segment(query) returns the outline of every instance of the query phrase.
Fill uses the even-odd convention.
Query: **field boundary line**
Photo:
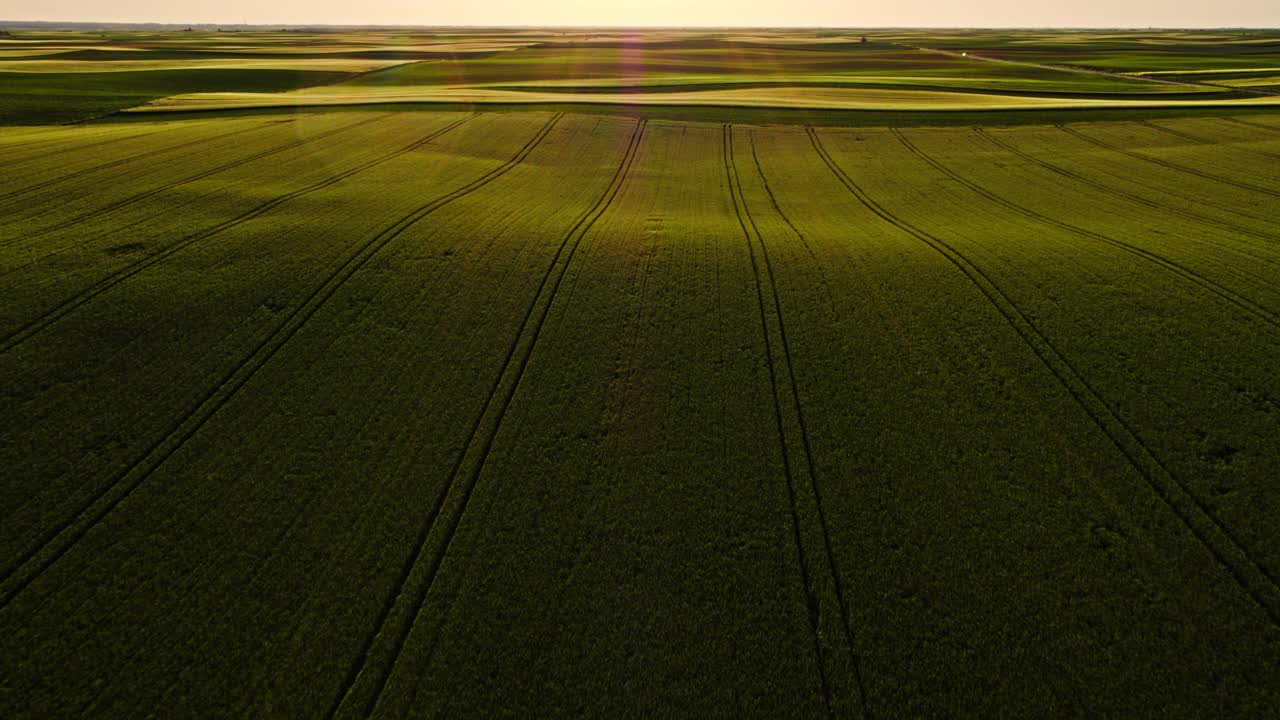
[[[868,195],[829,155],[813,128],[807,129],[815,150],[846,189],[868,209],[886,222],[928,245],[955,266],[995,307],[1045,367],[1143,478],[1159,500],[1172,511],[1206,550],[1234,579],[1275,625],[1280,625],[1280,588],[1275,579],[1234,536],[1161,462],[1136,432],[1102,397],[1083,376],[990,277],[948,243],[893,214]]]
[[[1280,191],[1225,177],[1123,148],[1108,142],[1092,137],[1064,124],[1058,124],[1054,127],[1100,148],[1119,153],[1140,160],[1205,179],[1264,194],[1274,197],[1280,197]]]
[[[844,717],[850,713],[849,703],[855,702],[864,717],[868,715],[859,659],[855,649],[843,585],[834,556],[797,382],[774,271],[762,233],[749,209],[737,167],[732,124],[723,125],[723,156],[733,208],[747,245],[755,282],[756,294],[781,455],[784,467],[794,535],[822,687],[828,713]],[[842,669],[838,649],[825,642],[824,616],[831,622],[839,622],[854,689],[842,688],[837,684]],[[787,383],[793,420],[799,432],[801,452],[793,455],[788,442],[787,423],[784,418],[781,382]],[[766,307],[766,282],[772,301],[772,308],[786,373],[779,372]],[[808,492],[803,499],[806,509],[812,509],[817,524],[806,532],[800,506],[801,496],[794,475],[807,474]],[[806,534],[818,534],[822,543],[815,551],[823,557],[812,562],[809,553],[814,551],[803,539]],[[836,614],[823,613],[823,594],[834,595]],[[757,242],[766,271],[762,276],[755,246]],[[802,474],[796,467],[801,461],[806,466]],[[815,573],[813,567],[820,564],[822,569]]]
[[[270,332],[160,438],[149,446],[138,458],[108,481],[68,520],[44,533],[38,542],[0,572],[0,587],[10,586],[0,591],[0,610],[6,606],[68,551],[176,452],[250,380],[346,282],[388,244],[420,220],[442,207],[483,187],[520,164],[547,135],[564,114],[556,114],[508,161],[460,187],[420,206],[384,228],[362,244],[322,281]]]
[[[25,235],[5,241],[0,247],[8,247],[32,240],[77,225],[82,222],[105,215],[145,199],[273,155],[288,151],[321,140],[385,119],[392,114],[384,114],[353,123],[309,137],[246,156],[170,183],[164,184],[96,209]]]
[[[271,124],[262,123],[229,132],[201,138],[171,146],[148,151],[77,171],[15,190],[0,194],[0,201],[4,201],[33,192],[39,191],[60,183],[78,178],[85,175],[161,155],[170,152],[251,132],[274,128]]]
[[[401,574],[385,601],[372,632],[367,638],[326,714],[327,718],[335,718],[348,704],[359,703],[358,714],[366,718],[373,713],[384,693],[413,628],[416,624],[467,509],[509,407],[520,385],[562,281],[581,241],[610,206],[628,178],[642,140],[647,121],[641,120],[636,124],[623,157],[603,193],[589,209],[580,215],[562,239],[529,304],[479,412],[470,425],[467,436],[444,484],[420,529],[413,551],[401,569]],[[443,536],[422,570],[422,577],[397,628],[388,627],[400,599],[410,593],[409,586],[447,504],[453,505],[440,532]],[[391,645],[382,669],[370,665],[378,639],[389,635]],[[371,681],[374,685],[362,702],[355,694],[360,681],[369,672],[377,672]],[[448,499],[455,494],[459,496],[452,504]],[[467,462],[474,453],[475,460]]]
[[[131,277],[196,243],[236,227],[258,217],[293,199],[328,187],[357,174],[419,148],[477,116],[473,114],[448,125],[398,150],[385,154],[324,180],[269,200],[235,217],[185,237],[136,262],[125,267],[59,303],[41,315],[0,338],[0,354],[7,352],[98,296]]]
[[[1056,227],[1080,236],[1110,245],[1155,264],[1209,291],[1225,301],[1269,324],[1280,330],[1280,315],[1209,279],[1182,264],[1145,249],[1100,233],[1047,216],[1011,201],[966,178],[920,150],[903,135],[899,129],[894,128],[890,131],[911,153],[951,179],[996,204],[1018,214],[1038,222]]]
[[[1147,120],[1138,120],[1138,124],[1162,133],[1203,145],[1226,146],[1237,151],[1274,159],[1280,159],[1280,154],[1248,148],[1238,147],[1229,142],[1212,140],[1156,124]]]
[[[1058,174],[1105,193],[1126,199],[1153,209],[1222,228],[1233,232],[1247,235],[1262,240],[1280,242],[1280,235],[1246,227],[1170,205],[1164,204],[1127,191],[1112,187],[1040,158],[1031,153],[1022,150],[980,128],[974,128],[975,132],[986,140],[1023,159]],[[1254,256],[1257,260],[1271,264],[1280,264],[1280,260],[1276,260]]]

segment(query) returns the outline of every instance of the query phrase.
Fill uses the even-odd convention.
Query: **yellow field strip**
[[[1213,107],[1244,107],[1276,105],[1280,97],[1213,100],[1174,100],[1140,99],[1131,100],[1073,99],[864,88],[778,87],[677,92],[623,93],[526,92],[479,88],[412,86],[352,89],[327,86],[294,92],[276,93],[198,93],[165,98],[125,112],[152,112],[252,108],[447,102],[528,104],[549,103],[758,107],[851,110],[1002,110],[1072,108]]]

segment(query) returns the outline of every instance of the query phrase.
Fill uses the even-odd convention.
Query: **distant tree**
[[[860,40],[861,43],[867,43],[868,41],[867,37],[866,36],[862,36]]]

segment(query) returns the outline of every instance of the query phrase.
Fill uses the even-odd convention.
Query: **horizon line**
[[[350,29],[457,29],[490,30],[805,30],[843,31],[872,30],[1025,30],[1048,31],[1097,30],[1133,31],[1223,31],[1227,30],[1280,31],[1280,26],[1224,25],[1141,26],[1095,25],[1006,25],[976,26],[948,25],[877,25],[855,26],[827,25],[648,25],[547,25],[517,24],[505,25],[392,23],[388,24],[322,23],[234,23],[203,21],[179,22],[137,21],[55,20],[0,19],[0,25],[36,24],[46,26],[137,26],[182,28],[194,26],[279,29],[333,28]]]

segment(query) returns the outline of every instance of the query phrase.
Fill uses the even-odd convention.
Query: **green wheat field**
[[[397,30],[10,30],[0,38],[0,715],[7,718],[786,717],[1275,717],[1280,707],[1280,32]]]

